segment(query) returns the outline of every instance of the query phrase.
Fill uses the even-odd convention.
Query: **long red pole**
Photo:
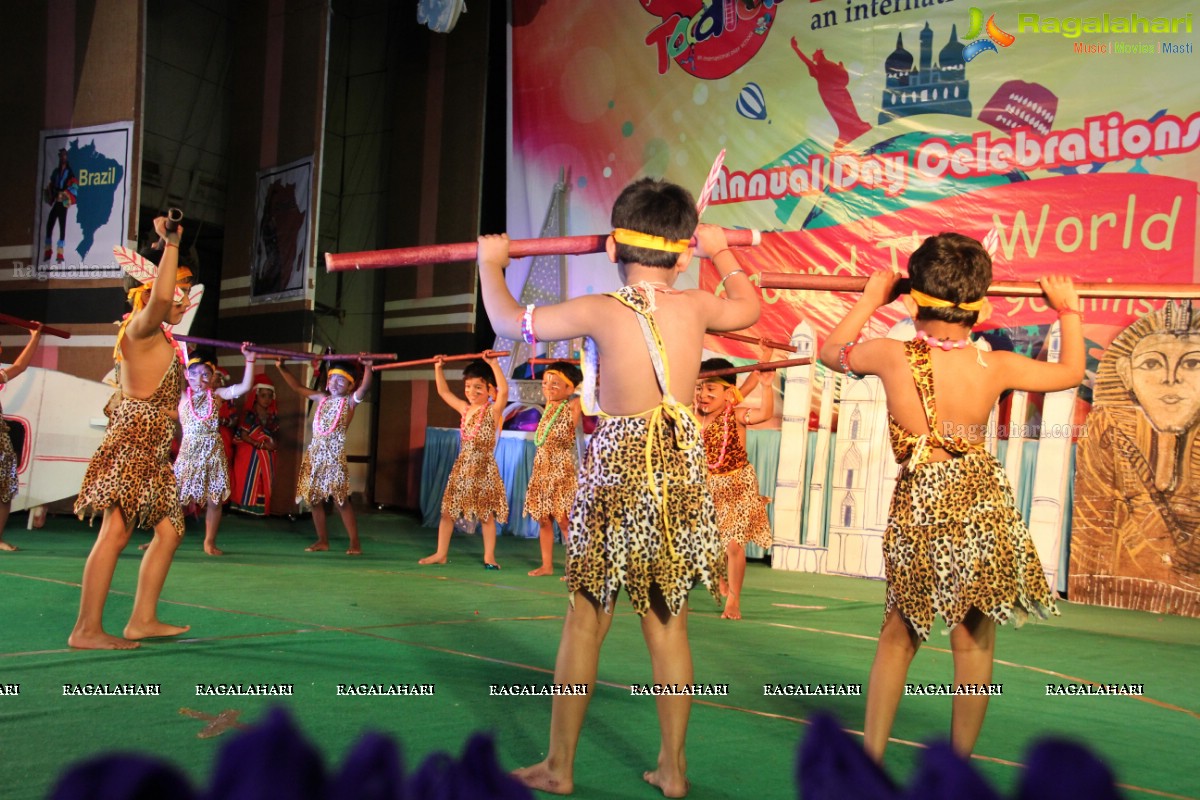
[[[812,358],[801,358],[767,362],[739,367],[727,368],[700,372],[697,377],[701,379],[711,377],[718,377],[750,372],[779,369],[794,366],[808,365],[812,363]]]
[[[490,356],[499,358],[510,355],[510,351],[485,351],[479,353],[427,358],[408,361],[388,363],[372,366],[373,371],[389,370],[436,363],[439,359],[444,362],[473,360]]]
[[[0,323],[5,323],[30,330],[34,330],[38,327],[37,323],[22,319],[22,318],[0,313]],[[41,329],[42,333],[61,338],[68,339],[72,336],[69,332],[42,324]]]
[[[1176,283],[1166,284],[1099,282],[1075,282],[1075,288],[1081,298],[1184,299],[1200,299],[1200,284]],[[793,273],[760,273],[760,288],[799,290],[812,290],[840,292],[862,292],[868,278],[856,276],[839,276]],[[988,294],[992,296],[1009,297],[1040,297],[1044,293],[1036,281],[994,281],[989,288]],[[909,291],[909,279],[902,279],[896,287],[901,295]]]
[[[327,271],[333,272],[438,263],[472,261],[477,257],[477,241],[463,243],[415,246],[404,248],[334,254],[325,253]],[[531,256],[583,254],[603,252],[608,234],[517,240],[510,241],[509,250],[512,259]],[[726,229],[727,243],[733,247],[757,245],[762,239],[759,231],[748,229]]]
[[[771,347],[772,349],[776,349],[795,352],[795,347],[789,343],[782,343],[767,339],[748,335],[728,332],[706,331],[707,334],[731,340]]]
[[[397,357],[395,353],[368,354],[307,354],[302,352],[260,345],[251,344],[248,349],[257,354],[272,356],[284,359],[308,362],[316,360],[330,361],[334,360],[353,361],[383,361]],[[187,343],[219,348],[224,348],[238,350],[242,347],[241,343],[189,335],[174,335],[174,339]]]

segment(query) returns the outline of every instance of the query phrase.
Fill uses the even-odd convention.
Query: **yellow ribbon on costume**
[[[700,427],[689,407],[674,400],[670,393],[670,377],[665,345],[653,317],[649,317],[649,327],[663,366],[664,396],[662,402],[649,411],[650,415],[647,419],[647,440],[644,452],[645,457],[647,486],[654,495],[658,496],[663,523],[664,537],[668,555],[673,557],[675,553],[669,515],[669,485],[665,479],[660,489],[654,478],[654,452],[661,452],[665,447],[673,446],[682,451],[691,450],[701,443]],[[690,440],[680,440],[679,435],[682,430],[681,422],[685,416],[691,418],[695,433]],[[673,442],[665,442],[661,431],[664,417],[670,418],[676,431]],[[609,295],[637,313],[643,314],[639,309],[618,293]],[[640,417],[646,413],[630,415],[610,415],[597,408],[599,416],[611,418],[625,418]]]
[[[613,231],[612,236],[617,243],[648,249],[668,252],[683,253],[690,245],[690,239],[668,240],[662,237],[622,228],[618,228]]]
[[[910,289],[909,294],[917,305],[922,307],[943,308],[958,308],[962,310],[979,312],[983,307],[987,298],[981,298],[975,301],[958,303],[943,299],[937,298],[915,289]]]
[[[329,370],[328,375],[330,378],[337,374],[342,376],[352,383],[356,382],[355,377],[346,370],[339,368],[334,368]]]

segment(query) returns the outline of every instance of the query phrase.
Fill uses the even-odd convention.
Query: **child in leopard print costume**
[[[692,661],[687,635],[686,596],[695,583],[703,583],[715,597],[724,565],[712,502],[707,486],[699,425],[684,401],[693,395],[705,330],[737,330],[753,324],[760,314],[757,292],[730,251],[722,228],[698,224],[695,204],[687,190],[649,177],[625,187],[612,208],[613,232],[606,241],[606,251],[625,285],[615,293],[583,295],[555,305],[521,308],[509,291],[502,272],[509,259],[507,236],[486,236],[479,239],[479,266],[484,303],[497,335],[554,341],[586,336],[583,402],[585,412],[601,414],[580,470],[579,489],[571,512],[567,580],[570,597],[555,669],[555,684],[588,684],[587,695],[553,697],[548,751],[545,761],[513,773],[532,788],[565,794],[573,790],[574,754],[597,675],[600,647],[610,627],[617,594],[623,586],[641,620],[656,684],[685,684],[693,681]],[[691,704],[688,696],[658,697],[660,747],[656,767],[642,776],[668,796],[682,796],[687,790],[684,743]],[[695,254],[711,259],[727,290],[721,298],[702,290],[676,291],[674,283]],[[603,373],[598,405],[594,394],[597,369]]]
[[[312,390],[302,385],[278,360],[276,364],[286,385],[296,392],[317,403],[312,422],[313,435],[302,458],[298,473],[295,501],[309,503],[318,540],[306,548],[305,552],[323,552],[329,550],[326,501],[332,499],[350,539],[346,555],[358,556],[362,554],[355,513],[352,504],[346,455],[346,435],[357,408],[364,400],[371,385],[373,372],[371,362],[363,360],[363,379],[358,385],[351,363],[338,361],[330,362],[325,392]],[[313,365],[316,372],[318,363]]]
[[[19,483],[17,471],[19,460],[10,440],[8,427],[0,412],[0,552],[12,552],[19,549],[14,545],[3,541],[3,535],[10,512],[12,499],[16,496]],[[42,333],[41,323],[36,323],[30,332],[30,339],[16,360],[8,368],[0,368],[0,390],[4,389],[9,382],[17,377],[27,369],[38,346]]]
[[[745,546],[751,542],[769,550],[772,545],[772,532],[765,505],[767,498],[760,496],[757,474],[748,459],[745,445],[747,425],[758,424],[774,417],[774,370],[764,370],[752,373],[739,390],[732,376],[707,376],[696,383],[695,411],[702,426],[708,469],[708,484],[715,505],[722,544],[726,553],[728,578],[721,585],[726,598],[722,619],[740,620],[740,596],[746,568]],[[737,408],[755,385],[763,385],[762,402],[758,409]],[[701,362],[701,372],[732,369],[734,364],[723,358],[712,358]]]
[[[497,524],[507,522],[509,510],[506,493],[494,454],[508,394],[508,386],[496,356],[487,353],[483,359],[470,362],[463,370],[465,400],[455,395],[444,378],[442,356],[435,363],[435,379],[439,396],[461,415],[461,448],[447,481],[442,503],[436,553],[419,560],[422,565],[446,563],[455,520],[462,519],[481,522],[484,549],[483,564],[486,569],[499,570],[495,555]]]
[[[956,685],[986,685],[991,681],[996,625],[1034,613],[1044,618],[1057,610],[1030,534],[1015,507],[1011,488],[1001,464],[983,448],[990,411],[1004,390],[1051,392],[1077,386],[1084,376],[1085,356],[1078,296],[1069,277],[1047,277],[1040,281],[1049,305],[1058,312],[1062,330],[1061,360],[1057,364],[1033,360],[1008,351],[984,354],[969,342],[971,328],[989,312],[985,297],[991,281],[991,258],[979,242],[961,234],[945,233],[926,239],[909,260],[911,289],[903,302],[916,323],[917,337],[908,343],[884,338],[858,342],[858,335],[874,311],[894,300],[899,274],[883,270],[872,275],[859,301],[820,348],[822,363],[853,378],[878,375],[887,397],[891,443],[900,467],[883,542],[888,587],[885,614],[868,686],[864,745],[871,758],[881,761],[904,687],[908,667],[939,613],[949,626]],[[981,730],[988,699],[986,692],[954,695],[950,742],[959,754],[970,754]],[[934,394],[935,372],[957,390]]]
[[[539,522],[539,542],[542,561],[541,566],[529,572],[530,577],[553,575],[553,560],[554,522],[558,523],[565,544],[569,529],[567,520],[578,484],[576,444],[582,418],[580,402],[574,391],[583,378],[577,366],[568,362],[558,361],[549,365],[543,375],[543,393],[547,402],[535,434],[536,452],[532,472],[526,491],[525,514]]]
[[[176,296],[177,277],[185,270],[177,264],[182,225],[168,231],[165,216],[153,221],[164,250],[153,280],[128,291],[133,310],[119,328],[114,352],[120,389],[113,402],[105,435],[88,466],[74,509],[79,517],[103,515],[100,531],[83,570],[79,614],[67,644],[80,649],[130,649],[138,647],[140,639],[179,635],[190,627],[166,624],[157,618],[157,605],[169,569],[185,530],[170,454],[182,384],[182,355],[164,326],[178,325],[190,304],[187,291]],[[117,562],[135,526],[154,529],[154,536],[141,561],[132,613],[121,637],[107,634],[103,628],[103,613]]]

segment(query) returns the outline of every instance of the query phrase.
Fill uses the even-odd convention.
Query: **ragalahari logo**
[[[1016,37],[1004,31],[995,23],[995,14],[989,15],[985,26],[983,12],[973,6],[970,10],[969,29],[963,39],[974,40],[982,33],[986,33],[986,38],[973,41],[964,48],[963,57],[965,61],[970,62],[977,56],[986,51],[999,52],[997,46],[1006,48],[1014,43]]]

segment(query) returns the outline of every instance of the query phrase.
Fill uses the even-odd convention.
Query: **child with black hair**
[[[547,366],[542,379],[542,388],[546,403],[535,434],[536,451],[533,468],[526,492],[525,514],[539,522],[539,540],[542,564],[527,574],[534,577],[553,575],[553,560],[554,522],[557,522],[565,545],[568,535],[567,519],[578,486],[576,442],[582,419],[580,400],[573,394],[583,378],[579,368],[567,361],[557,361]]]
[[[219,556],[224,554],[215,544],[222,516],[222,504],[228,499],[230,492],[229,468],[225,447],[220,434],[221,406],[247,392],[252,384],[255,355],[248,348],[250,343],[244,343],[241,349],[246,364],[240,385],[214,389],[215,371],[212,359],[197,355],[189,359],[186,375],[187,386],[180,398],[178,409],[182,434],[179,451],[173,466],[179,490],[180,504],[186,508],[192,505],[205,506],[205,534],[203,549],[207,555]]]
[[[352,365],[346,362],[336,361],[330,363],[327,378],[326,391],[315,391],[303,386],[292,374],[283,369],[282,361],[277,360],[276,365],[287,385],[301,395],[318,401],[312,424],[313,436],[301,461],[296,492],[296,503],[307,502],[311,508],[317,541],[306,548],[306,552],[329,551],[325,501],[332,497],[349,536],[347,555],[362,555],[356,518],[351,500],[345,446],[345,437],[356,408],[364,399],[372,381],[371,361],[362,361],[364,376],[358,388]],[[314,363],[314,371],[320,366]]]
[[[746,448],[746,426],[770,420],[774,415],[774,370],[754,371],[739,389],[733,376],[706,376],[697,382],[695,404],[696,415],[702,426],[708,469],[708,484],[716,510],[722,545],[727,557],[727,580],[721,583],[726,597],[722,619],[740,620],[740,596],[746,569],[745,546],[751,542],[769,550],[773,541],[770,521],[765,508],[766,499],[760,495],[757,474],[748,459]],[[763,387],[761,406],[756,410],[738,407],[756,384]],[[733,369],[733,363],[721,357],[701,361],[700,372]]]
[[[875,374],[883,382],[889,413],[889,433],[895,458],[900,465],[883,542],[888,585],[884,618],[868,687],[864,745],[870,757],[881,762],[912,659],[940,613],[950,630],[955,686],[986,686],[991,682],[996,625],[1015,617],[1019,624],[1031,612],[1043,618],[1057,611],[1032,539],[1017,509],[1003,466],[984,448],[989,414],[1003,391],[1054,392],[1078,385],[1084,376],[1085,354],[1079,300],[1070,277],[1045,277],[1040,281],[1050,307],[1057,311],[1063,332],[1060,363],[1039,362],[1011,352],[982,353],[970,341],[971,328],[990,311],[985,296],[991,281],[991,258],[978,241],[953,232],[927,238],[908,260],[911,288],[903,303],[916,323],[917,337],[907,342],[883,338],[859,342],[859,334],[874,311],[894,300],[899,274],[884,270],[871,275],[860,299],[820,349],[823,364],[854,379]],[[987,691],[955,694],[952,707],[951,744],[959,754],[970,754],[977,740],[988,705]],[[952,390],[935,393],[935,372]]]
[[[442,503],[436,552],[418,561],[422,565],[446,563],[455,521],[461,518],[481,522],[484,548],[483,565],[490,570],[500,569],[495,557],[497,523],[507,522],[509,511],[506,494],[494,453],[503,418],[508,386],[496,356],[488,352],[483,358],[469,362],[463,371],[465,400],[451,391],[444,375],[442,355],[435,363],[435,380],[439,396],[461,415],[461,442],[460,451],[449,476]]]
[[[502,270],[509,260],[506,235],[480,237],[479,268],[484,306],[498,336],[556,341],[585,337],[583,410],[601,414],[580,469],[579,488],[571,511],[567,579],[570,597],[555,667],[555,684],[587,684],[586,695],[557,695],[552,699],[549,745],[544,761],[513,773],[528,787],[561,794],[572,793],[576,749],[597,676],[600,649],[611,626],[617,594],[623,586],[641,622],[655,685],[691,685],[694,670],[687,633],[687,597],[694,584],[703,583],[716,599],[724,565],[711,496],[707,487],[699,426],[685,401],[693,395],[705,330],[742,330],[759,319],[759,297],[718,226],[699,225],[695,201],[684,188],[647,177],[624,188],[612,207],[613,230],[604,246],[624,285],[613,293],[583,295],[554,305],[521,307],[508,289]],[[668,797],[684,797],[687,788],[685,744],[692,697],[680,694],[655,698],[661,734],[656,767],[641,776]],[[711,259],[727,290],[721,298],[700,289],[680,290],[673,286],[695,254]],[[598,398],[594,381],[598,372],[604,372]]]

